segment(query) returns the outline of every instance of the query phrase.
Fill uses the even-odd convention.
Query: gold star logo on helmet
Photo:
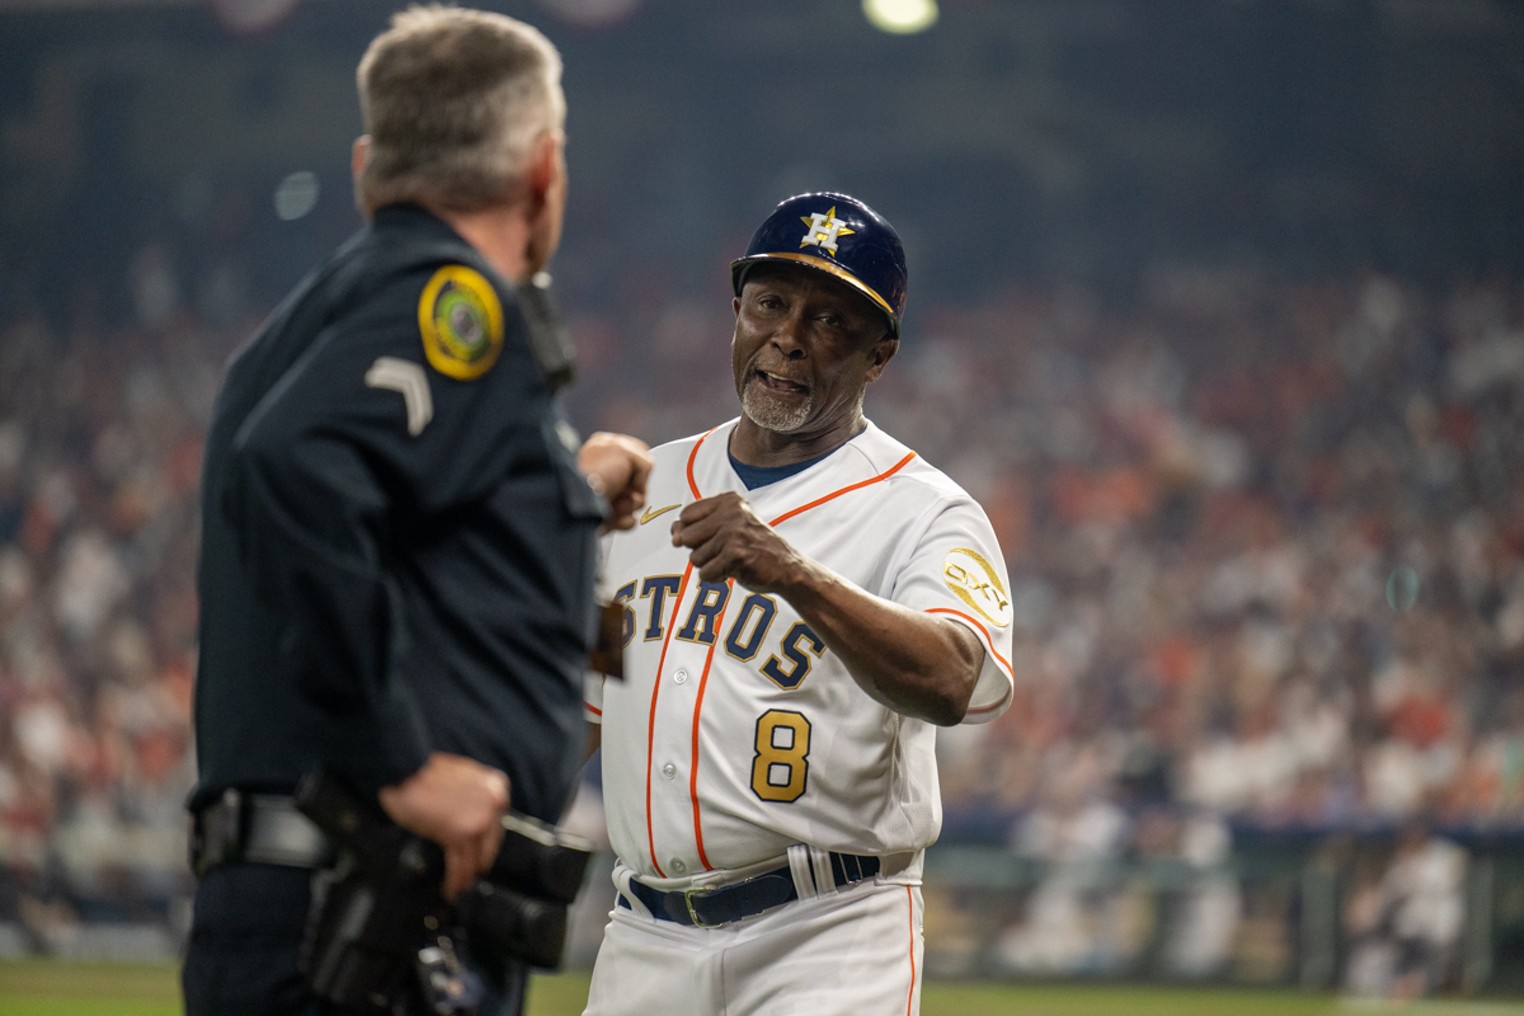
[[[836,206],[833,205],[826,213],[815,213],[809,216],[801,216],[800,221],[805,223],[808,228],[800,243],[800,247],[816,246],[834,255],[838,252],[837,239],[857,232],[847,227],[844,221],[836,218]]]

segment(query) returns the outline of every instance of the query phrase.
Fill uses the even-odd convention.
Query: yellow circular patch
[[[1013,615],[1010,599],[998,573],[982,555],[970,548],[960,547],[950,551],[944,562],[944,580],[951,591],[978,614],[997,627],[1006,627],[1011,623]]]
[[[426,356],[431,366],[444,375],[459,380],[472,380],[481,376],[494,364],[501,350],[504,336],[502,306],[495,289],[481,273],[463,265],[447,265],[437,270],[423,290],[418,307],[418,319]]]

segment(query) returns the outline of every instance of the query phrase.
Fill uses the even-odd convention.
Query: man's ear
[[[871,383],[878,380],[886,366],[898,350],[900,344],[898,339],[889,334],[887,334],[874,345],[870,355],[871,362],[867,375],[867,381]]]

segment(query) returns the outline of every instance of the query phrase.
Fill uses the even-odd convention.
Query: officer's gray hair
[[[357,202],[368,211],[386,204],[408,201],[459,212],[475,211],[504,202],[522,179],[534,142],[544,131],[563,129],[566,109],[561,83],[562,65],[558,51],[536,28],[501,14],[434,4],[413,6],[392,16],[390,28],[373,41],[358,66],[357,79],[364,127],[371,139],[367,161],[357,183]]]

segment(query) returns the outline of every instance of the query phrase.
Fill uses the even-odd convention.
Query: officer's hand
[[[732,579],[754,592],[781,592],[799,580],[809,563],[755,513],[751,506],[735,492],[726,492],[690,503],[684,508],[671,528],[673,546],[692,548],[690,560],[704,581],[719,582]]]
[[[509,786],[506,774],[467,757],[434,752],[423,767],[401,783],[381,789],[379,801],[389,817],[400,826],[443,847],[446,868],[442,890],[445,900],[455,901],[498,856],[504,834],[501,818],[509,803]]]
[[[636,514],[646,505],[646,488],[652,464],[648,446],[638,439],[627,435],[597,431],[587,439],[578,453],[578,464],[590,482],[609,502],[611,511],[604,524],[604,530],[632,528],[637,522]]]

